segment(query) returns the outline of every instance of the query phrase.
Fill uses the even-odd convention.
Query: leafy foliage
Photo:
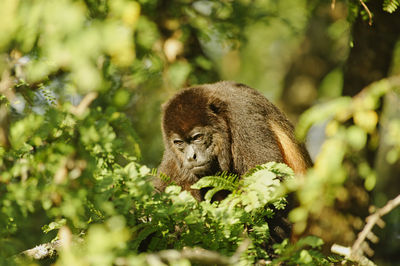
[[[200,179],[196,184],[192,185],[192,187],[190,188],[197,189],[207,188],[209,187],[213,189],[208,190],[204,197],[205,197],[206,200],[211,201],[212,197],[218,192],[223,190],[227,190],[228,191],[233,192],[237,190],[239,186],[239,180],[238,176],[233,174],[229,174],[225,172],[224,171],[221,175],[213,176],[207,176]]]
[[[12,125],[10,129],[10,142],[14,149],[8,150],[0,148],[2,158],[0,162],[2,190],[1,201],[2,211],[1,215],[2,237],[9,236],[20,233],[25,224],[25,220],[33,219],[43,211],[47,211],[46,215],[41,217],[40,222],[50,223],[43,228],[47,232],[58,228],[67,221],[69,225],[77,229],[85,229],[90,221],[97,221],[105,215],[95,204],[104,204],[103,200],[109,197],[111,192],[110,187],[118,183],[118,176],[122,168],[117,162],[131,160],[139,156],[137,143],[132,134],[132,130],[126,117],[122,114],[109,109],[104,112],[100,109],[92,109],[79,117],[71,113],[72,106],[66,105],[61,110],[49,109],[44,116],[32,114]],[[87,189],[104,192],[103,194],[89,194]],[[118,138],[122,134],[126,134],[127,138]]]
[[[316,248],[323,246],[323,240],[313,236],[309,236],[299,240],[299,241],[294,244],[290,244],[286,239],[282,243],[274,245],[275,252],[281,256],[273,261],[276,264],[285,262],[289,265],[331,265],[332,262],[339,262],[340,259],[335,261],[334,257],[325,258],[319,253],[315,250],[306,249],[307,247]]]
[[[364,91],[355,98],[341,97],[324,104],[317,105],[305,112],[301,117],[297,131],[299,137],[304,139],[306,131],[310,125],[328,121],[326,128],[326,139],[316,160],[313,169],[308,172],[304,183],[299,185],[308,189],[301,189],[298,194],[302,205],[291,213],[291,218],[297,222],[298,230],[302,231],[309,212],[316,213],[320,211],[323,206],[332,205],[335,199],[341,199],[338,191],[355,170],[363,180],[365,189],[370,191],[375,187],[377,180],[376,170],[364,156],[365,149],[376,149],[379,141],[378,126],[378,115],[377,110],[380,106],[382,97],[395,92],[399,82],[397,76],[390,79],[383,79],[368,86]],[[398,159],[399,147],[399,138],[395,141],[390,137],[389,159],[392,155],[394,160],[389,160],[392,164]],[[397,135],[398,118],[388,121],[387,127],[393,128],[393,134]],[[368,138],[373,140],[374,146],[366,147]],[[349,120],[353,120],[355,124],[348,124]],[[324,198],[323,195],[332,195]],[[324,199],[324,203],[319,199]],[[315,189],[317,185],[319,189]]]
[[[383,10],[389,13],[392,13],[396,11],[400,4],[400,2],[397,0],[385,0],[383,3]]]
[[[71,106],[67,105],[59,111],[49,108],[44,117],[33,114],[21,120],[11,128],[12,151],[2,150],[2,175],[3,191],[1,195],[2,209],[2,242],[14,235],[23,234],[26,227],[23,221],[32,219],[45,211],[43,231],[46,235],[58,230],[58,237],[67,243],[60,253],[57,263],[62,265],[99,263],[110,265],[122,260],[131,265],[146,264],[143,255],[136,255],[141,250],[152,252],[170,248],[181,249],[186,246],[199,246],[231,256],[245,238],[249,237],[254,242],[242,259],[245,264],[270,257],[263,246],[268,243],[269,229],[264,217],[273,217],[274,211],[266,206],[271,203],[278,209],[284,207],[285,202],[278,190],[280,181],[278,177],[293,177],[292,171],[286,165],[270,163],[252,170],[244,181],[238,182],[236,177],[228,176],[225,183],[218,183],[210,177],[203,185],[220,184],[224,189],[229,182],[235,188],[234,193],[220,203],[198,202],[186,191],[177,186],[169,186],[164,194],[154,194],[149,178],[151,174],[149,169],[134,162],[136,157],[134,139],[118,138],[116,132],[130,131],[125,117],[114,110],[106,110],[104,117],[100,109],[91,109],[81,116],[73,115]],[[2,250],[2,259],[16,253],[16,249]],[[72,234],[82,233],[83,241],[75,241]],[[28,128],[35,137],[31,139],[24,129]],[[123,166],[123,159],[133,161]]]
[[[206,193],[205,198],[206,200],[210,201],[217,191],[227,190],[236,195],[243,193],[246,197],[249,196],[248,189],[260,195],[254,195],[255,197],[274,198],[274,195],[279,192],[278,189],[282,180],[288,180],[293,178],[294,174],[292,170],[284,164],[272,162],[261,165],[249,170],[241,179],[236,175],[224,172],[216,176],[209,176],[201,178],[197,183],[192,186],[193,189],[212,188]],[[268,202],[259,203],[259,205],[265,206]],[[283,198],[280,198],[281,201]]]

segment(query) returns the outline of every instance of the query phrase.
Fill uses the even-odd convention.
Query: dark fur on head
[[[164,132],[168,138],[172,133],[177,133],[184,137],[192,129],[197,126],[211,126],[218,122],[218,117],[216,116],[222,113],[222,103],[215,99],[209,97],[203,87],[195,87],[193,88],[186,89],[179,93],[177,95],[164,105],[163,111],[164,115],[162,119],[163,132]]]

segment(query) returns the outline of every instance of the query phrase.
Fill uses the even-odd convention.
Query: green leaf
[[[324,243],[322,239],[318,237],[314,236],[307,236],[305,237],[300,239],[296,244],[297,247],[302,247],[309,246],[313,248],[321,247]]]
[[[392,13],[396,11],[400,4],[400,1],[396,0],[384,0],[383,5],[383,10],[389,13]]]
[[[359,127],[357,126],[351,126],[347,129],[346,138],[351,147],[356,150],[360,150],[366,145],[367,141],[367,136],[366,132]]]
[[[238,179],[236,175],[232,175],[224,173],[223,173],[219,176],[209,176],[203,177],[193,185],[190,187],[193,189],[200,189],[209,187],[213,187],[219,189],[216,191],[223,190],[227,190],[232,192],[238,188]]]
[[[300,257],[298,261],[305,264],[310,264],[312,261],[313,260],[311,256],[307,250],[302,250],[300,253]]]

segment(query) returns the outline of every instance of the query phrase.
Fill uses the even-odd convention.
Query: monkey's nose
[[[194,161],[196,161],[197,156],[196,155],[194,152],[191,156],[188,156],[187,160],[191,162]]]
[[[190,162],[196,161],[197,156],[195,151],[194,150],[191,146],[189,146],[186,152],[186,160]]]

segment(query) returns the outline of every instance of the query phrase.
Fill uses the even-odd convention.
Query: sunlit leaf
[[[376,112],[371,110],[369,111],[359,111],[354,114],[354,122],[363,129],[367,132],[370,133],[374,131],[378,122],[378,116]]]

